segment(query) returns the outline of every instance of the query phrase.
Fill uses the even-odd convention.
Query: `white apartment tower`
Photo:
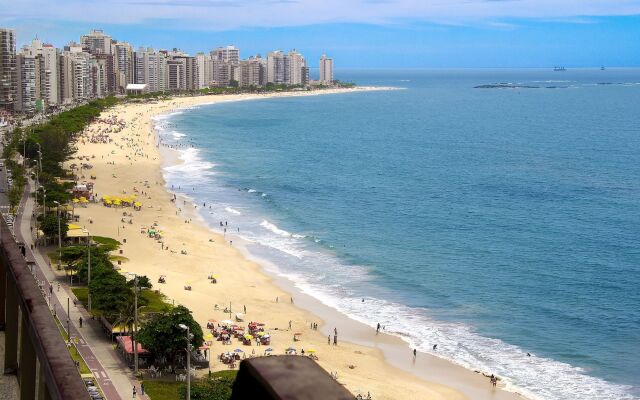
[[[320,59],[319,67],[320,71],[320,79],[319,79],[322,84],[331,85],[333,82],[333,59],[328,57],[323,54]]]
[[[16,64],[17,76],[19,84],[17,90],[14,110],[23,113],[32,113],[36,111],[37,87],[38,86],[37,79],[39,68],[38,61],[35,56],[27,54],[18,54],[16,58]]]
[[[289,63],[289,78],[286,83],[290,85],[303,85],[307,83],[307,73],[306,62],[303,56],[294,50],[293,50],[288,53]]]
[[[212,61],[210,57],[201,52],[195,56],[197,69],[196,73],[197,77],[197,85],[196,89],[201,89],[209,87],[210,83],[213,79]]]
[[[235,65],[239,63],[240,59],[240,54],[239,49],[232,45],[224,47],[219,47],[215,49],[210,52],[211,58],[213,61],[231,63],[229,64]]]
[[[43,106],[45,109],[52,106],[56,106],[61,102],[60,85],[60,77],[58,57],[58,50],[50,44],[43,44],[39,39],[34,39],[30,46],[24,46],[22,49],[22,54],[35,57],[38,64],[37,68],[36,85],[36,98],[43,101]]]
[[[16,50],[15,31],[11,29],[0,28],[0,110],[13,111],[15,102],[18,83],[16,65]]]
[[[129,43],[123,42],[118,42],[113,45],[115,55],[115,59],[116,87],[120,93],[124,93],[127,84],[134,83],[134,71],[133,48]]]
[[[287,58],[283,52],[279,50],[271,52],[267,54],[267,83],[280,84],[287,84],[286,75],[286,71],[288,62],[286,60]]]

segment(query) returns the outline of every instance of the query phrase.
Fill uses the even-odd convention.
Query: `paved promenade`
[[[64,277],[56,274],[49,265],[48,259],[41,248],[32,251],[31,246],[34,242],[31,226],[35,201],[31,194],[34,187],[34,182],[29,180],[16,220],[15,233],[17,240],[22,242],[26,245],[27,260],[36,262],[36,278],[42,282],[49,301],[50,306],[67,329],[67,308],[69,304],[71,337],[76,343],[79,352],[94,375],[107,400],[116,400],[132,398],[132,389],[135,384],[138,394],[136,398],[141,399],[149,398],[141,395],[138,381],[134,378],[133,373],[120,358],[114,349],[113,343],[109,341],[97,320],[91,320],[90,315],[80,304],[74,306],[73,301],[74,297]],[[79,319],[82,315],[83,321],[83,327],[79,329]]]

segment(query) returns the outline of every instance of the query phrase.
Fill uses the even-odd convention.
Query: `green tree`
[[[114,321],[129,304],[133,303],[133,294],[127,284],[125,277],[113,270],[109,271],[104,268],[97,269],[95,276],[92,265],[92,277],[89,289],[92,300],[92,306],[103,314],[107,320]]]
[[[231,398],[233,386],[237,373],[237,371],[220,371],[215,373],[213,379],[202,379],[192,383],[190,396],[192,400],[227,400]],[[181,390],[182,397],[186,397],[186,387],[182,386]]]
[[[63,241],[66,239],[66,235],[68,230],[67,221],[64,216],[60,216],[60,221],[58,224],[58,217],[55,212],[51,212],[46,215],[46,217],[40,217],[41,223],[41,229],[48,238],[57,237],[59,232],[59,226],[60,230],[61,237]]]
[[[171,365],[173,370],[175,370],[175,361],[179,354],[184,354],[186,346],[186,332],[178,326],[181,324],[188,326],[192,335],[191,344],[195,349],[203,345],[203,332],[200,326],[193,318],[189,309],[183,306],[178,306],[173,308],[169,311],[161,314],[157,314],[144,324],[139,332],[138,339],[143,346],[154,353],[158,356],[165,357]]]

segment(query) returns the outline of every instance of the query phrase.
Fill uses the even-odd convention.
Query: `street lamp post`
[[[91,241],[89,232],[87,229],[87,249],[88,269],[87,284],[88,288],[89,288],[91,281],[91,266],[90,247],[91,249],[90,241]],[[88,309],[91,314],[91,298],[90,289],[87,291],[88,295]]]
[[[35,210],[36,238],[36,245],[38,244],[39,238],[39,227],[37,215],[38,206],[38,202],[39,182],[39,177],[38,170],[36,170],[35,192]]]
[[[190,362],[191,346],[190,342],[191,338],[189,327],[184,324],[179,324],[179,327],[187,332],[187,345],[186,349],[187,353],[187,400],[190,400]]]
[[[134,353],[134,371],[137,376],[138,370],[138,360],[137,337],[138,310],[137,302],[138,294],[138,275],[134,273],[127,273],[130,275],[134,276],[134,331],[132,337],[132,341]]]
[[[42,171],[42,153],[40,143],[36,143],[38,142],[34,143],[38,146],[38,152],[37,150],[39,157],[39,166],[40,174]]]
[[[58,269],[60,269],[61,265],[61,231],[60,210],[60,204],[57,200],[52,203],[56,204],[56,210],[58,222],[58,248],[59,252],[58,265]]]

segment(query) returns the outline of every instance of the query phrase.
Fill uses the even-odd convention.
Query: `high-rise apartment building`
[[[267,82],[275,84],[286,84],[287,82],[286,78],[288,74],[286,72],[288,62],[287,59],[288,59],[282,51],[279,50],[268,53],[267,58]]]
[[[240,53],[239,49],[234,46],[230,45],[225,47],[219,47],[211,51],[210,55],[213,61],[230,63],[234,65],[238,64],[240,60]]]
[[[237,79],[239,86],[243,87],[250,86],[262,86],[266,84],[266,62],[258,55],[240,62],[238,70],[238,79]]]
[[[37,78],[39,71],[39,67],[37,57],[27,54],[18,54],[16,58],[16,67],[19,84],[14,107],[15,111],[26,113],[32,113],[36,111],[37,87],[38,83]]]
[[[92,30],[89,34],[81,36],[80,43],[84,51],[85,51],[91,54],[112,54],[112,40],[111,36],[107,35],[101,30]]]
[[[213,62],[210,57],[201,52],[196,55],[195,57],[197,68],[197,89],[201,89],[209,87],[210,84],[213,79],[213,69],[212,71]]]
[[[146,91],[150,93],[157,92],[163,92],[167,90],[167,51],[161,51],[157,52],[151,48],[140,48],[133,56],[134,64],[133,68],[134,74],[134,83],[147,85]]]
[[[319,67],[320,71],[320,76],[319,81],[323,84],[331,85],[333,82],[333,59],[328,57],[323,54],[320,59]]]
[[[39,39],[33,39],[31,45],[25,45],[21,50],[21,54],[27,56],[36,58],[36,73],[35,96],[40,106],[45,110],[50,107],[58,105],[61,101],[60,90],[60,80],[58,56],[58,50],[49,44],[43,44]]]
[[[15,31],[11,29],[0,28],[0,110],[11,112],[14,110],[14,103],[16,99],[18,84],[16,65],[16,50]]]
[[[286,83],[289,85],[305,85],[308,81],[308,71],[306,67],[306,62],[303,56],[299,53],[293,50],[288,53],[289,63],[289,68],[290,70],[288,75],[289,79]]]
[[[127,84],[134,83],[134,71],[133,48],[129,43],[123,42],[116,42],[113,47],[115,58],[115,85],[118,93],[124,93]]]

